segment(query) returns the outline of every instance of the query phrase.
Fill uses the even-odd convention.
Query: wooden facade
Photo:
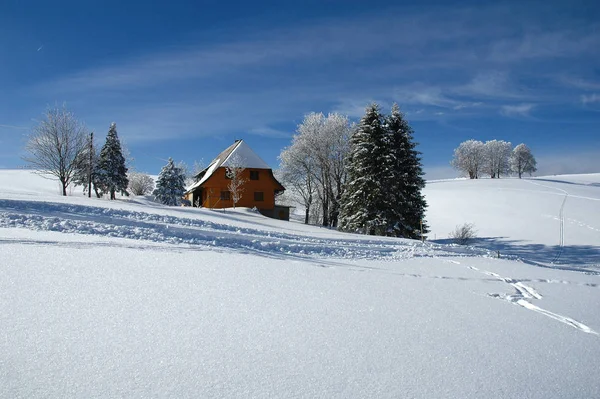
[[[237,150],[248,157],[248,164],[242,174],[242,178],[246,179],[240,200],[236,203],[237,207],[257,208],[265,215],[272,215],[277,218],[288,220],[290,213],[275,212],[275,195],[285,189],[274,176],[272,170],[241,141],[238,141],[224,151],[204,170],[196,176],[197,182],[187,189],[185,197],[194,207],[217,208],[226,208],[233,207],[232,195],[229,191],[228,186],[231,180],[227,177],[226,166],[222,166]]]

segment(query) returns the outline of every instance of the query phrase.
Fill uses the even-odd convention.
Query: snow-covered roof
[[[225,167],[230,166],[233,160],[240,163],[240,166],[245,168],[266,169],[270,169],[269,165],[264,161],[242,140],[236,140],[236,142],[227,148],[221,153],[202,171],[196,176],[197,181],[188,187],[186,192],[189,192],[200,186],[211,177],[214,172],[220,167]]]
[[[227,167],[225,166],[230,166],[231,160],[236,158],[240,160],[241,165],[240,166],[246,168],[270,169],[269,165],[258,156],[243,140],[236,141],[235,146],[227,157],[220,166]]]

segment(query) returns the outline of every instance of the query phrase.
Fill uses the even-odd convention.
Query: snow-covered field
[[[255,397],[582,398],[600,397],[600,254],[600,175],[568,176],[519,181],[514,179],[435,182],[426,188],[432,237],[443,241],[456,224],[471,221],[478,227],[480,239],[472,249],[435,243],[351,235],[325,229],[268,219],[244,209],[221,211],[161,207],[144,198],[108,200],[88,199],[74,189],[72,197],[59,197],[56,183],[23,171],[0,171],[0,398],[80,397]],[[494,258],[498,249],[504,258]]]

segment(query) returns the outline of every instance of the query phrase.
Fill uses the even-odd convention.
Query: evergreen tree
[[[341,198],[339,222],[342,230],[354,232],[363,232],[371,235],[375,234],[382,235],[387,231],[386,209],[389,205],[388,189],[385,184],[390,178],[386,175],[389,171],[389,152],[387,148],[389,144],[384,123],[384,118],[377,104],[371,104],[366,109],[365,115],[360,122],[357,130],[351,135],[349,158],[346,165],[347,181],[346,188]]]
[[[114,201],[116,192],[119,191],[123,194],[128,195],[127,188],[128,187],[127,168],[125,164],[125,159],[123,155],[120,141],[117,135],[116,124],[112,122],[105,143],[101,150],[97,171],[97,177],[98,185],[103,193],[110,193],[110,199]]]
[[[413,140],[413,131],[401,112],[397,104],[393,104],[390,116],[386,118],[386,126],[389,137],[389,158],[391,162],[390,172],[386,176],[390,180],[386,182],[389,198],[386,219],[388,223],[387,234],[416,239],[421,239],[421,228],[424,234],[429,231],[424,219],[424,215],[427,205],[421,191],[425,186],[421,161],[421,154],[415,149],[417,145]]]
[[[162,169],[158,177],[156,188],[153,193],[155,200],[165,205],[176,206],[180,204],[185,190],[185,174],[182,169],[176,166],[171,158],[169,158],[168,163]]]

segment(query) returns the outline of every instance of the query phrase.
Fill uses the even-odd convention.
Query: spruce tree
[[[183,170],[175,165],[172,159],[170,157],[167,164],[162,169],[158,177],[156,188],[153,193],[156,201],[168,206],[176,206],[180,204],[185,190],[185,174]]]
[[[391,207],[387,209],[388,232],[392,235],[408,238],[421,239],[421,228],[424,234],[429,231],[424,219],[424,215],[427,204],[421,191],[425,186],[424,174],[421,161],[421,153],[416,150],[417,143],[413,141],[413,131],[401,112],[397,104],[393,104],[391,113],[386,119],[386,126],[390,143],[389,149],[392,162],[390,175],[391,179],[387,184]]]
[[[340,229],[352,232],[363,232],[371,235],[376,234],[381,235],[386,233],[387,224],[385,211],[388,199],[386,196],[388,189],[385,185],[387,178],[389,159],[387,151],[388,144],[384,122],[384,118],[377,104],[371,104],[366,109],[365,115],[361,120],[358,127],[350,139],[350,155],[346,166],[347,178],[346,188],[340,202]]]
[[[128,195],[127,188],[128,187],[127,168],[125,164],[125,159],[123,155],[120,141],[117,135],[116,123],[112,123],[109,130],[105,143],[100,152],[100,158],[98,163],[97,174],[98,185],[103,193],[110,193],[110,199],[115,200],[115,193],[118,191],[125,195]]]

